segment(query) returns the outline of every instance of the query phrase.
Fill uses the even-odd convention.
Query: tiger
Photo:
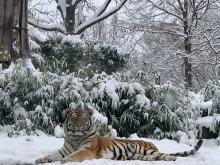
[[[63,125],[64,131],[64,142],[63,147],[59,149],[44,157],[40,158],[36,160],[36,164],[43,163],[49,163],[57,161],[61,161],[62,163],[69,162],[80,162],[86,160],[99,159],[126,160],[132,160],[155,161],[175,161],[179,157],[184,157],[195,154],[195,153],[202,146],[203,140],[199,140],[192,150],[188,151],[174,153],[168,154],[160,152],[154,144],[150,142],[139,140],[135,140],[115,138],[106,137],[98,135],[96,131],[96,125],[95,121],[92,116],[93,115],[93,111],[89,109],[85,110],[75,109],[77,110],[65,109],[65,120]]]

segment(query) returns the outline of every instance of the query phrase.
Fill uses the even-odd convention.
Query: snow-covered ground
[[[64,139],[50,136],[43,135],[39,136],[21,136],[14,138],[10,138],[5,134],[0,134],[0,165],[15,165],[34,164],[35,159],[44,155],[52,151],[61,147]],[[220,147],[216,145],[215,140],[205,140],[203,145],[196,155],[184,158],[179,158],[174,162],[167,162],[159,161],[155,162],[137,161],[126,161],[104,160],[104,159],[88,161],[84,161],[80,163],[66,163],[66,165],[126,165],[219,165],[220,159]],[[141,140],[147,140],[152,142],[163,152],[168,153],[187,150],[190,150],[192,147],[185,144],[175,142],[175,141],[165,139],[161,140],[143,139]],[[60,165],[60,162],[51,163],[51,164]],[[134,135],[132,139],[138,139]]]

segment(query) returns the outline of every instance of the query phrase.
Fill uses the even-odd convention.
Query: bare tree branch
[[[79,34],[81,33],[88,28],[97,23],[105,19],[110,16],[116,12],[125,4],[127,0],[122,0],[116,7],[109,11],[100,15],[100,16],[94,18],[92,17],[94,19],[90,20],[89,20],[85,22],[78,27],[76,29],[74,33],[75,34]]]
[[[65,34],[67,34],[65,28],[57,26],[58,25],[44,25],[37,23],[33,22],[35,21],[29,20],[28,19],[28,24],[42,30],[49,31],[54,31],[59,32]]]
[[[111,1],[112,0],[106,0],[104,4],[103,3],[102,7],[100,7],[99,11],[93,16],[96,17],[97,17],[104,13],[109,5]]]
[[[163,11],[168,14],[173,16],[183,21],[183,18],[165,9],[159,6],[150,0],[148,0],[153,6]]]
[[[208,0],[206,5],[204,5],[205,10],[198,19],[200,20],[207,11],[208,11],[209,7],[210,3],[209,5],[209,0]],[[197,10],[198,10],[198,9],[197,8]]]
[[[29,24],[40,29],[48,31],[55,31],[60,32],[64,34],[73,34],[73,35],[82,33],[85,30],[95,24],[105,19],[110,16],[116,12],[125,4],[127,0],[121,0],[121,2],[112,9],[108,11],[106,11],[112,1],[113,0],[106,0],[94,15],[86,21],[85,22],[81,22],[77,25],[76,14],[77,9],[78,11],[78,12],[82,14],[83,10],[81,6],[81,9],[79,3],[84,1],[85,2],[87,1],[85,0],[55,0],[57,4],[57,8],[61,14],[62,18],[63,19],[65,28],[54,25],[42,25],[38,23],[32,22],[34,21],[29,21]]]
[[[167,3],[175,9],[178,13],[182,14],[183,13],[181,9],[178,9],[175,5],[170,2],[168,1],[170,0],[166,0]]]
[[[181,11],[182,11],[183,14],[184,12],[184,10],[180,0],[177,0],[178,3]]]

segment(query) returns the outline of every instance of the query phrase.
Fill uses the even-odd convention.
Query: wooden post
[[[10,64],[11,61],[15,61],[19,58],[28,57],[29,55],[28,37],[27,24],[27,9],[28,1],[26,0],[0,0],[0,63],[2,63],[6,65]]]

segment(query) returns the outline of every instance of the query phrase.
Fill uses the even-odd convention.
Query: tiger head
[[[95,125],[93,119],[92,120],[93,111],[89,109],[85,110],[78,109],[76,110],[66,109],[65,111],[64,109],[65,117],[64,126],[64,130],[65,136],[68,136],[74,138],[85,136],[89,134],[94,129]]]

